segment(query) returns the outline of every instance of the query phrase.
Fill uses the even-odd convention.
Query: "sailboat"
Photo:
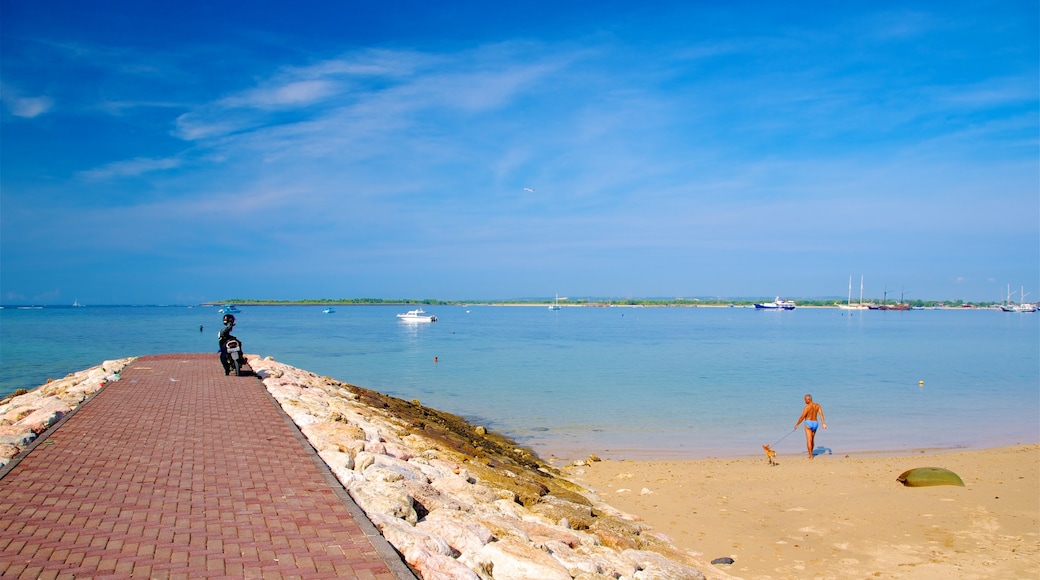
[[[863,304],[862,298],[863,290],[863,278],[861,275],[861,280],[860,299],[858,304],[851,304],[852,280],[852,276],[850,276],[849,285],[848,303],[845,305],[839,305],[839,308],[846,310],[864,310],[868,309],[868,306]]]
[[[76,298],[75,300],[74,298],[74,303],[71,305],[74,307],[82,307],[83,305],[78,302],[78,298]]]
[[[558,293],[557,293],[554,300],[553,304],[552,304],[548,306],[548,310],[553,311],[560,310],[561,308],[558,302]]]
[[[1028,294],[1024,292],[1024,286],[1020,290],[1020,302],[1017,304],[1011,301],[1011,294],[1010,287],[1008,284],[1008,290],[1007,299],[1005,304],[1000,305],[1000,309],[1005,312],[1037,312],[1037,305],[1028,303],[1025,302],[1025,296]]]
[[[880,310],[887,311],[892,310],[903,311],[907,311],[911,310],[911,307],[908,303],[904,303],[904,299],[905,291],[901,291],[901,295],[899,303],[895,304],[888,304],[887,301],[887,287],[886,287],[882,304],[880,305],[874,305],[870,306],[870,310]]]

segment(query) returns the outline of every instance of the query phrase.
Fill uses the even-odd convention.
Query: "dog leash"
[[[770,447],[774,447],[780,442],[788,436],[796,431],[797,430],[793,430],[791,431],[790,431],[770,446]]]

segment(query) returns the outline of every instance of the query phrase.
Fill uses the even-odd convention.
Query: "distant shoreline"
[[[500,301],[403,301],[360,301],[349,299],[342,300],[312,300],[290,301],[262,300],[234,300],[199,303],[199,307],[217,307],[226,305],[247,306],[408,306],[430,307],[445,306],[464,307],[479,306],[520,307],[533,307],[546,308],[554,302]],[[559,308],[719,308],[752,309],[756,303],[768,302],[770,300],[708,302],[678,301],[674,302],[652,301],[629,301],[622,303],[583,301],[559,303]],[[926,302],[922,305],[913,305],[911,309],[922,310],[978,310],[999,309],[999,303],[965,303],[957,302],[953,305]],[[796,300],[796,307],[807,309],[843,309],[844,303],[830,303],[826,300],[816,300],[800,303]],[[850,310],[852,312],[867,310],[887,310],[880,308],[863,308]],[[889,307],[888,311],[899,311]],[[898,303],[889,303],[890,307]]]

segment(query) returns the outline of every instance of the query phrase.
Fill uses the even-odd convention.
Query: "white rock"
[[[360,507],[368,514],[379,513],[402,519],[414,525],[418,518],[413,506],[411,497],[398,487],[384,482],[354,481],[347,489],[351,496]]]
[[[408,462],[388,455],[373,455],[373,466],[390,471],[396,472],[400,474],[402,478],[424,482],[429,481],[426,475],[419,467]]]
[[[17,422],[16,425],[38,434],[42,432],[59,421],[63,416],[72,410],[70,405],[60,399],[54,398],[42,399],[39,408]]]
[[[427,482],[415,480],[405,480],[401,483],[403,488],[413,499],[413,503],[416,507],[417,511],[423,510],[427,512],[431,512],[440,510],[460,512],[469,508],[440,492]]]
[[[465,565],[453,558],[441,554],[435,553],[418,546],[413,546],[403,552],[406,560],[411,566],[417,570],[422,578],[429,580],[481,580],[479,576]]]
[[[290,414],[292,419],[297,425],[301,427],[321,422],[319,418],[308,412],[299,412]]]
[[[386,447],[383,443],[376,441],[369,440],[364,447],[364,451],[374,454],[382,455],[386,455]]]
[[[354,469],[357,471],[362,472],[370,466],[374,464],[376,458],[371,453],[365,452],[359,452],[355,458],[355,465]]]
[[[354,459],[351,454],[338,451],[331,449],[318,450],[318,454],[330,469],[341,468],[353,470],[354,466]]]
[[[487,528],[478,524],[474,526],[465,524],[451,519],[436,519],[431,520],[427,519],[416,523],[416,529],[441,538],[449,544],[458,553],[479,551],[485,545],[492,541],[493,536]]]
[[[473,553],[468,552],[462,554],[457,560],[478,575],[481,580],[495,580],[493,573],[494,562],[486,555],[481,552]]]
[[[655,552],[628,549],[621,554],[636,564],[638,570],[633,577],[637,580],[705,580],[704,575],[697,569],[673,561]]]
[[[558,561],[573,575],[579,572],[584,572],[596,574],[605,574],[609,569],[603,565],[600,561],[578,553],[572,548],[561,541],[551,540],[544,543],[542,547],[554,558]]]
[[[470,506],[485,503],[492,503],[499,500],[499,496],[493,491],[481,484],[470,483],[462,476],[450,476],[430,482],[432,486],[442,493],[451,497],[460,503]]]
[[[407,460],[410,465],[412,465],[421,471],[426,477],[429,482],[440,478],[447,477],[450,472],[422,457],[414,457]]]
[[[480,554],[490,559],[493,563],[493,573],[495,580],[571,580],[572,576],[562,564],[547,553],[539,549],[511,538],[506,538],[499,541],[490,543],[482,548]]]

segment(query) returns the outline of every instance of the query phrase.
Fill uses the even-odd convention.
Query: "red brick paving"
[[[415,578],[334,479],[255,377],[224,377],[216,354],[185,354],[141,357],[123,371],[121,380],[107,385],[57,428],[49,432],[0,481],[0,576],[19,578],[124,577],[161,578],[243,577],[264,578],[351,578],[386,580]]]

